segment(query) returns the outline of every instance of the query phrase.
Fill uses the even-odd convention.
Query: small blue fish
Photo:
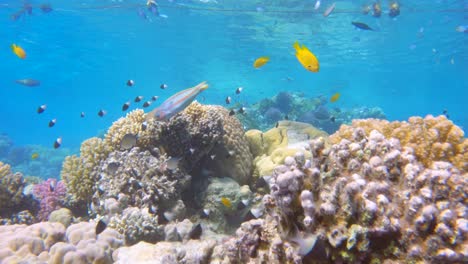
[[[21,80],[16,80],[15,82],[22,85],[31,87],[38,86],[40,85],[40,81],[32,79],[19,79]]]
[[[169,119],[185,109],[202,91],[206,90],[209,86],[206,82],[202,82],[194,87],[186,89],[175,94],[166,100],[158,107],[154,109],[148,113],[146,119],[154,118],[161,121],[164,120],[169,120]]]

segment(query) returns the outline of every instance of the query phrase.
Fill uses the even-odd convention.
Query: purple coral
[[[66,188],[63,181],[58,181],[55,179],[49,179],[34,186],[33,191],[34,196],[40,201],[40,209],[38,215],[38,219],[42,221],[47,220],[51,212],[58,209],[62,207],[66,192]]]

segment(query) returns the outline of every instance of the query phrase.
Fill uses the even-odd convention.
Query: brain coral
[[[294,232],[295,225],[317,237],[317,243],[312,248],[310,254],[323,251],[328,253],[315,260],[352,263],[360,262],[371,263],[378,261],[403,261],[437,263],[459,263],[468,259],[468,213],[466,205],[468,197],[468,174],[464,174],[450,163],[442,161],[430,162],[431,166],[426,167],[418,161],[412,148],[402,147],[398,139],[386,137],[375,129],[368,134],[363,128],[353,126],[349,128],[351,140],[345,139],[327,148],[319,139],[311,141],[310,149],[312,158],[304,160],[304,154],[298,154],[295,159],[290,157],[285,160],[285,164],[275,168],[270,184],[271,193],[263,198],[264,204],[269,212],[277,219],[284,233]]]
[[[94,137],[84,141],[81,145],[79,157],[74,155],[66,157],[62,166],[61,176],[66,186],[68,192],[72,197],[73,200],[81,200],[89,202],[94,191],[96,181],[99,178],[94,169],[99,163],[102,160],[107,157],[110,148],[104,143],[102,139]]]
[[[431,166],[432,161],[449,161],[459,169],[464,171],[468,171],[468,139],[464,138],[464,131],[455,125],[443,115],[436,117],[429,115],[424,118],[418,117],[412,117],[406,122],[389,122],[386,120],[370,119],[360,120],[354,120],[351,126],[343,125],[338,132],[331,136],[330,139],[333,143],[338,143],[342,138],[351,139],[354,127],[362,127],[368,136],[372,130],[377,130],[388,138],[397,138],[403,147],[406,146],[413,148],[416,158],[426,166]]]

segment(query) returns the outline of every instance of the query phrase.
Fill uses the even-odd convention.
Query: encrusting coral
[[[420,117],[413,117],[409,118],[408,122],[400,122],[398,121],[390,122],[386,120],[370,119],[360,120],[353,120],[352,126],[343,125],[337,133],[333,134],[330,138],[330,142],[337,143],[344,138],[351,140],[353,129],[359,127],[363,129],[367,136],[373,130],[377,130],[388,138],[392,137],[398,139],[402,147],[408,146],[412,148],[417,159],[427,167],[430,167],[432,162],[437,161],[446,161],[450,162],[460,170],[464,171],[468,171],[468,139],[464,138],[464,133],[462,129],[455,125],[443,115],[436,117],[429,115],[424,118]]]
[[[112,258],[113,250],[123,245],[122,237],[115,230],[108,228],[98,235],[95,234],[95,223],[80,222],[72,225],[66,229],[61,223],[42,222],[28,226],[20,225],[0,226],[0,258],[0,263],[48,263],[52,264],[59,263],[113,263]]]

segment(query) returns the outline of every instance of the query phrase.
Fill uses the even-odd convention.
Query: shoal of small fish
[[[303,44],[297,41],[292,45],[296,52],[295,57],[302,67],[311,72],[319,72],[320,68],[319,60],[313,52]],[[173,98],[180,102],[179,110],[172,106],[170,110],[164,109],[164,111],[173,111],[169,115],[169,119],[175,113],[184,109],[202,90],[192,93],[189,88],[174,95],[161,104],[162,106]],[[230,108],[229,115],[246,114],[248,110],[241,102],[240,95],[243,91],[244,87],[238,86],[232,95],[227,95],[224,100],[226,105],[237,105],[236,107]],[[133,99],[128,100],[121,105],[121,111],[128,111],[133,103],[142,103],[143,108],[150,107],[154,102],[158,100],[159,96],[155,95],[151,96],[148,100],[144,100],[144,95],[138,95]],[[161,18],[167,18],[167,16],[160,13],[158,3],[153,0],[148,0],[146,4],[146,9],[139,9],[139,16],[148,20],[148,13]],[[336,2],[328,3],[324,8],[321,0],[316,0],[314,6],[314,10],[318,12],[323,8],[323,16],[328,17],[332,15],[337,6]],[[366,15],[370,13],[375,17],[380,17],[382,13],[382,7],[379,1],[372,4],[363,6],[362,13]],[[20,10],[10,17],[15,20],[27,15],[32,15],[34,7],[26,2]],[[26,50],[20,44],[12,43],[11,48],[12,53],[19,59],[24,60],[28,58]],[[28,87],[36,87],[41,85],[41,81],[33,78],[15,79],[16,84]],[[121,149],[128,149],[136,144],[137,136],[128,134],[122,140]],[[388,15],[393,18],[400,15],[400,7],[398,2],[391,0],[388,6]],[[253,65],[254,69],[259,69],[270,63],[270,56],[265,55],[259,57],[254,60]],[[351,25],[360,30],[374,31],[372,27],[360,21],[352,21]],[[54,9],[48,4],[43,4],[38,7],[44,13],[49,13]],[[456,27],[456,32],[468,33],[468,25],[461,25]],[[53,144],[53,148],[59,148],[62,143],[62,137],[58,137]],[[334,104],[340,97],[340,93],[336,93],[330,97],[330,102]],[[48,105],[42,104],[37,109],[37,113],[41,114],[46,111]],[[131,88],[135,87],[136,83],[133,79],[126,80],[126,86]],[[48,121],[48,127],[54,128],[58,120],[54,118]],[[97,116],[103,118],[107,113],[107,109],[99,109]],[[170,90],[167,84],[163,83],[159,86],[161,90]],[[81,112],[79,117],[86,118],[85,112]],[[450,60],[450,64],[456,64],[453,56]],[[36,159],[39,155],[36,153],[32,155],[32,159]],[[423,34],[423,29],[421,29],[419,34]],[[292,78],[286,77],[289,82]]]

